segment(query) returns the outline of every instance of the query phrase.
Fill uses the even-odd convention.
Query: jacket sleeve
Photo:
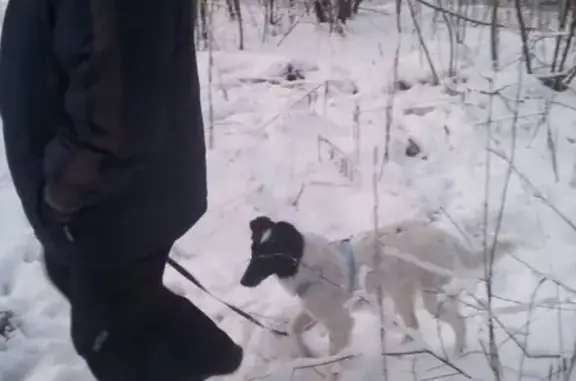
[[[63,117],[56,136],[46,149],[44,159],[45,201],[56,210],[73,212],[89,204],[98,203],[103,197],[117,192],[129,182],[135,171],[144,166],[147,158],[154,150],[161,139],[168,108],[166,92],[170,82],[170,60],[173,49],[176,16],[175,1],[163,0],[55,0],[53,45],[56,63],[63,79],[59,81],[63,102]]]

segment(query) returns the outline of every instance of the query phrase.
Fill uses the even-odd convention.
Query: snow
[[[381,165],[385,139],[386,105],[391,95],[396,34],[393,6],[372,4],[346,26],[345,38],[306,19],[288,33],[287,27],[262,43],[261,10],[255,5],[246,7],[246,51],[237,50],[237,28],[221,12],[217,14],[212,92],[215,148],[208,153],[210,211],[178,244],[177,260],[199,277],[213,293],[251,313],[270,326],[282,329],[297,310],[297,301],[283,292],[273,278],[254,289],[242,288],[238,283],[249,256],[250,234],[247,222],[259,214],[292,221],[300,228],[336,239],[373,228],[373,150],[378,147],[378,173],[379,221],[383,224],[410,218],[434,218],[437,224],[455,233],[477,234],[483,222],[487,163],[490,167],[488,207],[490,229],[494,230],[508,174],[508,162],[486,151],[488,114],[492,108],[491,148],[510,158],[514,128],[517,137],[513,172],[509,180],[501,230],[521,238],[520,249],[499,263],[493,278],[496,337],[505,380],[570,379],[563,366],[569,366],[576,342],[576,231],[569,221],[576,221],[576,130],[575,91],[554,94],[524,72],[517,59],[521,47],[517,33],[502,31],[500,57],[503,66],[490,88],[489,30],[471,27],[466,33],[469,46],[456,66],[460,81],[431,86],[432,75],[409,23],[405,22],[398,76],[412,88],[396,92],[392,119],[389,163]],[[25,220],[2,154],[0,163],[0,310],[14,313],[6,337],[0,336],[0,381],[80,381],[92,379],[81,359],[74,354],[69,337],[69,306],[46,280],[41,263],[41,250]],[[170,269],[165,274],[166,285],[194,301],[247,350],[241,370],[224,380],[321,380],[325,367],[305,367],[310,360],[296,359],[290,343],[243,320]],[[426,349],[445,359],[475,380],[494,379],[482,348],[487,346],[487,312],[475,307],[488,296],[480,283],[471,296],[463,296],[469,329],[467,352],[460,358],[452,358],[452,331],[420,309],[421,338],[411,345],[401,344],[402,330],[387,324],[386,352],[402,352]],[[364,309],[355,313],[354,341],[349,351],[353,358],[340,361],[343,380],[382,380],[378,320],[376,313]],[[388,376],[393,380],[466,379],[434,356],[423,354],[387,357]],[[445,29],[425,22],[423,27],[439,77],[446,78],[448,63],[448,41]],[[209,52],[198,52],[205,122],[209,126]],[[319,354],[326,354],[326,331],[318,325],[306,334],[308,342]],[[305,77],[290,83],[281,78],[289,62]],[[404,154],[410,138],[422,151],[413,158]],[[353,136],[356,124],[360,132],[357,163]],[[340,150],[333,161],[329,159],[330,143]],[[339,169],[341,158],[350,166],[346,177]],[[548,136],[555,147],[556,176]],[[503,88],[493,100],[485,93]],[[514,110],[518,110],[518,124],[513,128]],[[544,107],[552,99],[550,111]]]

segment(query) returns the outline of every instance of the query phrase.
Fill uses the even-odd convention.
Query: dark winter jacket
[[[206,211],[206,170],[204,137],[193,35],[195,0],[10,0],[6,11],[0,49],[0,105],[8,163],[18,193],[29,221],[46,249],[60,260],[78,265],[101,266],[118,265],[155,251],[181,237]]]

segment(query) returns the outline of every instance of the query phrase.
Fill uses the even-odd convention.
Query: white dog
[[[353,324],[350,310],[344,306],[359,286],[357,276],[358,268],[366,265],[369,269],[363,286],[368,294],[373,294],[380,285],[384,294],[391,297],[398,313],[408,328],[418,330],[418,323],[414,307],[417,291],[421,294],[425,309],[433,315],[451,326],[456,336],[455,353],[461,353],[465,347],[466,337],[466,324],[459,312],[458,303],[449,299],[440,303],[437,295],[454,277],[454,273],[459,269],[479,269],[484,263],[483,256],[472,249],[468,249],[454,236],[424,221],[406,221],[382,228],[378,231],[381,253],[379,271],[373,267],[376,248],[373,232],[361,234],[354,238],[334,243],[318,235],[300,233],[291,223],[283,221],[273,222],[269,217],[259,217],[249,222],[252,233],[251,260],[242,277],[241,285],[254,288],[270,275],[276,275],[281,285],[290,293],[300,298],[303,309],[291,320],[289,332],[302,356],[309,357],[313,355],[303,340],[302,335],[306,328],[316,321],[321,323],[329,330],[329,355],[334,355],[349,345]],[[511,240],[504,240],[496,245],[496,259],[515,246]],[[411,340],[408,335],[403,341]]]

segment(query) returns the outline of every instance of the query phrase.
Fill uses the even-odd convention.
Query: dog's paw
[[[339,381],[344,370],[342,365],[340,363],[336,362],[336,363],[331,364],[328,369],[327,379],[330,381]]]
[[[454,349],[454,354],[456,357],[460,357],[464,352],[466,347],[465,344],[457,344]]]

